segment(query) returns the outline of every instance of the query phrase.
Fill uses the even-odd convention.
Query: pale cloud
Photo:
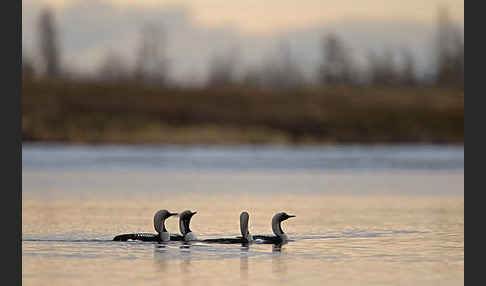
[[[98,2],[110,3],[121,9],[130,9],[134,7],[165,7],[177,5],[186,7],[192,11],[195,20],[198,24],[211,27],[223,25],[231,25],[245,32],[261,33],[307,27],[344,20],[355,19],[411,21],[434,23],[438,7],[442,5],[449,7],[452,18],[460,22],[464,22],[464,1],[456,0],[409,0],[405,1],[399,0],[368,0],[364,1],[346,0],[337,1],[333,0],[243,0],[239,1],[219,0],[99,0]],[[76,2],[76,0],[34,0],[38,2],[49,3],[58,7],[64,8]]]

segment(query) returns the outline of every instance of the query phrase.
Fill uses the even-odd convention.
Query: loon
[[[249,214],[245,211],[243,211],[240,215],[240,225],[241,237],[231,238],[224,238],[208,239],[202,240],[202,242],[211,243],[226,243],[224,244],[238,243],[247,244],[252,242],[253,241],[253,237],[249,232],[248,228]]]
[[[177,234],[170,234],[167,230],[165,226],[165,220],[172,216],[177,215],[177,213],[171,213],[167,210],[163,209],[165,210],[160,210],[155,213],[154,218],[154,227],[157,233],[158,234],[147,233],[143,233],[123,234],[116,236],[112,239],[115,241],[121,241],[134,240],[149,241],[163,242],[172,241],[181,241],[183,237]]]
[[[262,243],[269,243],[278,244],[285,243],[288,239],[287,235],[284,233],[281,227],[281,222],[293,217],[295,217],[295,215],[289,215],[284,212],[280,212],[280,213],[275,214],[272,219],[272,231],[274,232],[275,236],[260,235],[255,235],[252,237],[256,240],[262,240]]]
[[[187,242],[188,241],[193,241],[197,240],[197,237],[195,233],[191,231],[190,226],[189,228],[191,217],[197,213],[198,212],[191,212],[190,210],[186,210],[180,214],[179,217],[179,225],[180,231],[182,235],[182,240]]]

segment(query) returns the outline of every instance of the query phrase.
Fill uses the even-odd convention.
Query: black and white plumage
[[[191,218],[198,212],[193,212],[189,210],[186,210],[179,214],[179,225],[180,231],[182,235],[182,240],[185,241],[193,241],[197,240],[197,236],[196,235],[190,228],[190,222]]]
[[[167,210],[163,209],[165,210],[160,210],[155,213],[154,218],[154,228],[157,232],[156,234],[148,233],[142,233],[124,234],[118,235],[113,238],[114,241],[126,241],[130,240],[149,241],[156,242],[179,241],[183,239],[182,235],[174,234],[170,234],[167,230],[165,226],[165,220],[172,216],[177,215],[177,213],[171,213]]]
[[[275,235],[276,236],[260,235],[255,235],[252,237],[256,240],[260,240],[262,244],[263,243],[267,243],[278,244],[285,243],[288,239],[287,235],[283,231],[281,226],[281,222],[293,217],[295,217],[295,215],[289,215],[284,212],[280,212],[280,213],[275,214],[272,219],[272,230]]]
[[[235,244],[247,244],[252,242],[254,237],[250,234],[248,229],[249,215],[246,211],[245,211],[240,214],[240,225],[241,237],[231,238],[224,238],[208,239],[202,240],[202,242],[211,243]]]

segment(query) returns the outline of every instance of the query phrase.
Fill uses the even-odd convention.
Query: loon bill
[[[278,244],[285,243],[288,239],[287,235],[283,232],[281,225],[281,222],[293,217],[295,217],[295,215],[289,215],[284,212],[280,212],[280,213],[275,214],[272,219],[272,230],[275,235],[276,236],[260,235],[255,235],[252,237],[256,240],[261,240],[263,244],[264,243],[269,243]]]
[[[158,234],[146,233],[142,233],[124,234],[118,235],[113,238],[114,241],[125,241],[129,240],[152,241],[157,242],[178,241],[182,240],[182,236],[177,234],[170,234],[167,230],[165,226],[165,220],[172,216],[177,215],[177,213],[171,213],[167,210],[163,209],[165,210],[160,210],[155,213],[154,218],[154,228]]]
[[[202,242],[211,243],[218,243],[231,244],[235,243],[241,244],[239,243],[246,244],[250,243],[253,241],[253,237],[249,232],[248,228],[249,214],[245,211],[243,211],[240,215],[240,225],[241,237],[231,238],[224,238],[208,239],[202,240]]]
[[[191,218],[198,212],[193,212],[189,210],[184,210],[179,216],[179,225],[180,231],[182,235],[182,240],[187,242],[188,241],[193,241],[197,240],[197,237],[195,233],[191,231],[190,226],[190,222]]]

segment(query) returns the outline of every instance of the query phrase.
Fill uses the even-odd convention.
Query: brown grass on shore
[[[27,80],[23,81],[22,100],[22,140],[35,141],[60,141],[102,143],[175,143],[180,144],[203,143],[316,143],[338,142],[355,143],[399,143],[407,142],[462,143],[464,139],[464,96],[460,92],[429,87],[400,88],[396,87],[360,87],[310,88],[291,90],[274,90],[236,86],[220,88],[150,88],[128,83],[116,84],[39,80]]]

